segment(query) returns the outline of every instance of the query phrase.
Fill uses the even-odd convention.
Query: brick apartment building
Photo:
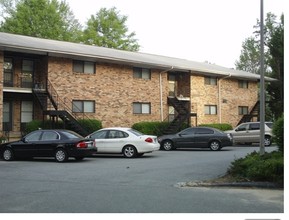
[[[259,75],[222,67],[215,65],[156,55],[118,50],[80,44],[43,39],[4,33],[0,33],[0,129],[0,136],[6,134],[20,136],[26,123],[34,119],[52,119],[59,118],[70,121],[79,118],[92,118],[102,121],[103,127],[118,126],[131,126],[135,123],[143,121],[171,121],[174,128],[179,124],[188,121],[192,126],[205,123],[229,123],[233,126],[237,125],[244,116],[252,113],[258,102],[258,87]]]

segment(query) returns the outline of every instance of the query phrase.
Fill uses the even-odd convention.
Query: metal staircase
[[[243,115],[239,122],[238,121],[238,125],[242,123],[248,122],[252,121],[253,118],[257,118],[258,121],[259,117],[260,103],[258,100],[251,110],[249,114],[247,114]]]
[[[163,132],[163,134],[169,134],[176,133],[182,126],[190,117],[189,105],[189,101],[186,101],[180,100],[176,97],[168,97],[168,104],[174,107],[174,108],[177,112],[177,115],[169,125]]]
[[[39,89],[37,88],[33,89],[33,94],[36,99],[39,103],[43,112],[43,115],[48,115],[53,123],[57,118],[59,118],[63,121],[65,126],[69,126],[69,128],[70,128],[81,135],[84,136],[88,135],[88,131],[76,120],[81,118],[77,115],[73,113],[72,109],[67,106],[59,97],[56,91],[53,87],[52,85],[48,80],[46,89]],[[83,113],[81,119],[83,119],[84,114]]]

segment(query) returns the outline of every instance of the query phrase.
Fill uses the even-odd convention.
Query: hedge
[[[211,124],[201,124],[197,126],[199,126],[210,127],[218,129],[222,131],[231,130],[234,128],[229,124],[225,123],[213,123]]]

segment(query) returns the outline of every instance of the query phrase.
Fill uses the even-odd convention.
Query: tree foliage
[[[5,32],[24,35],[42,38],[52,39],[75,42],[78,38],[79,34],[79,30],[81,30],[81,26],[75,18],[72,12],[69,7],[65,1],[49,0],[22,0],[14,1],[2,0],[2,9],[3,7],[2,15],[4,12],[4,21],[1,22],[0,31]]]
[[[284,15],[281,16],[280,22],[277,22],[277,16],[271,13],[268,13],[265,20],[264,31],[264,55],[265,75],[274,78],[278,81],[268,83],[267,90],[270,112],[272,112],[271,119],[277,118],[281,116],[284,110],[284,69]],[[248,38],[243,42],[242,47],[241,54],[238,61],[235,62],[236,69],[242,70],[258,74],[260,74],[260,31],[259,29],[260,25],[260,21],[257,21],[257,25],[255,26],[256,32],[255,30],[254,35]]]
[[[138,51],[140,46],[135,38],[135,32],[130,33],[126,24],[128,17],[120,14],[115,7],[110,9],[102,8],[94,15],[91,16],[83,30],[81,25],[75,17],[68,4],[63,0],[0,0],[0,3],[2,19],[0,25],[0,31],[4,32],[36,37],[50,39],[82,43],[117,49],[133,51]]]
[[[127,22],[127,16],[120,15],[114,6],[113,8],[109,9],[103,8],[98,11],[95,16],[91,15],[90,19],[88,20],[87,25],[83,33],[83,38],[82,36],[83,43],[93,45],[101,46],[105,47],[131,51],[138,51],[140,46],[135,38],[135,32],[128,33],[128,28],[125,23]]]

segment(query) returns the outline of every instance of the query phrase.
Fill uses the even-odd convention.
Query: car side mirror
[[[29,142],[25,139],[27,138],[22,138],[21,141],[24,141],[22,142],[26,143]]]

